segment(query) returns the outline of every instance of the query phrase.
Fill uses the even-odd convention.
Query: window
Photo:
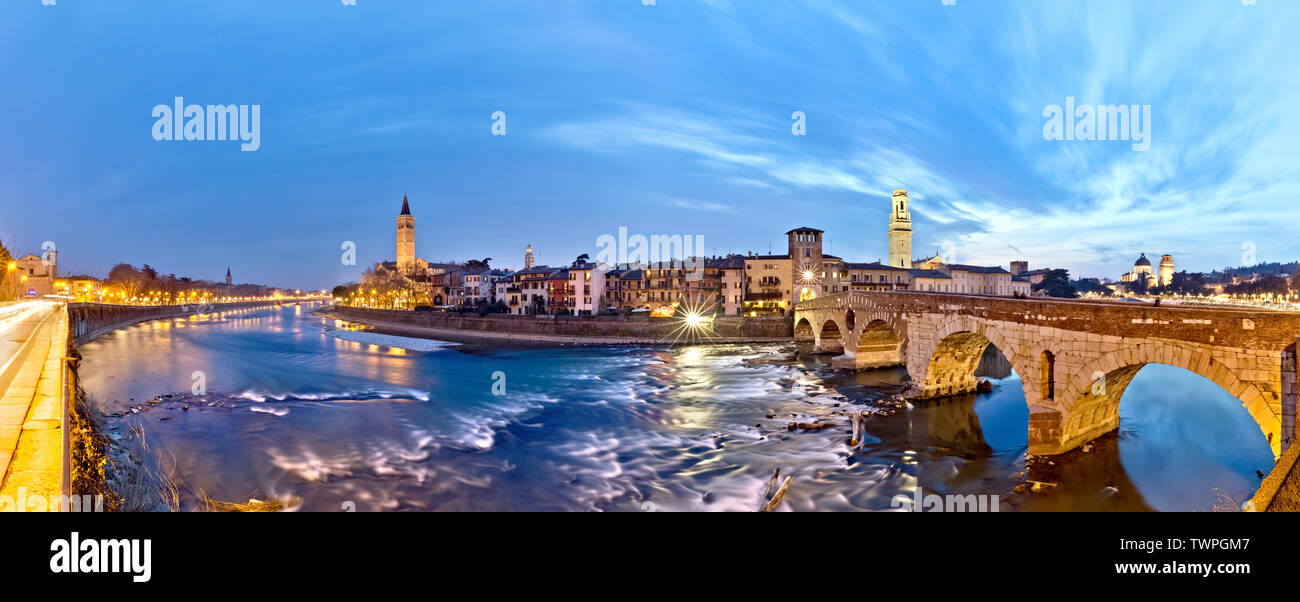
[[[1048,400],[1054,399],[1054,354],[1046,350],[1042,353],[1041,370],[1041,395],[1043,399]]]

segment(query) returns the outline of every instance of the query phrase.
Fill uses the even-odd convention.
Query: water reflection
[[[164,450],[193,494],[240,501],[257,494],[299,497],[306,510],[337,510],[350,501],[360,510],[753,510],[774,467],[795,478],[780,510],[890,510],[892,497],[922,487],[933,493],[1009,493],[1030,480],[1055,483],[1039,493],[1011,494],[1001,509],[1205,509],[1214,501],[1216,485],[1237,496],[1254,491],[1253,471],[1269,447],[1241,433],[1262,437],[1239,404],[1226,403],[1195,382],[1179,389],[1177,375],[1147,368],[1130,385],[1121,408],[1124,432],[1060,463],[1025,467],[1028,413],[1019,379],[995,350],[986,353],[979,370],[995,383],[991,393],[914,404],[871,416],[861,449],[849,449],[848,414],[887,405],[908,383],[905,369],[839,372],[794,344],[600,348],[475,345],[442,346],[366,332],[334,331],[335,325],[294,306],[233,312],[142,324],[111,333],[83,347],[85,386],[104,408],[144,425],[156,448]],[[208,394],[146,405],[153,395],[189,391],[194,370],[207,373]],[[788,422],[845,424],[819,431],[788,430]],[[494,372],[506,374],[506,395],[493,395]]]

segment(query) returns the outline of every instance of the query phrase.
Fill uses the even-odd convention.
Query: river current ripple
[[[141,424],[153,448],[184,485],[188,506],[202,494],[233,502],[264,496],[298,499],[297,509],[316,511],[358,510],[753,511],[774,468],[794,478],[779,511],[894,510],[893,498],[915,492],[998,495],[1001,510],[1209,510],[1220,497],[1243,501],[1259,484],[1254,472],[1271,466],[1267,444],[1244,411],[1193,375],[1143,371],[1125,396],[1120,434],[1099,444],[1096,451],[1049,470],[1056,484],[1041,493],[1012,493],[1027,481],[1024,397],[1015,374],[999,374],[994,392],[877,411],[877,403],[902,389],[905,370],[841,373],[794,344],[651,347],[536,347],[446,343],[339,329],[305,304],[144,323],[116,331],[83,346],[82,384],[119,433],[127,421]],[[849,449],[848,412],[873,410],[862,449]],[[820,431],[787,430],[788,422],[835,422],[838,426]],[[191,392],[200,379],[207,390]]]

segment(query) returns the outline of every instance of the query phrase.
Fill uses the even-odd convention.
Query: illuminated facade
[[[891,209],[888,234],[889,242],[889,266],[912,269],[911,257],[912,249],[912,230],[908,203],[907,190],[893,190],[891,201]]]

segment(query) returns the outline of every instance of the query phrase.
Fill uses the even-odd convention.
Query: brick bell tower
[[[823,277],[822,230],[806,227],[802,227],[788,231],[788,251],[791,264],[792,302],[796,302],[814,298],[823,290]]]
[[[396,259],[399,272],[406,273],[412,270],[415,266],[414,235],[414,218],[410,211],[407,198],[404,194],[401,212],[397,218],[396,241],[397,254]]]

